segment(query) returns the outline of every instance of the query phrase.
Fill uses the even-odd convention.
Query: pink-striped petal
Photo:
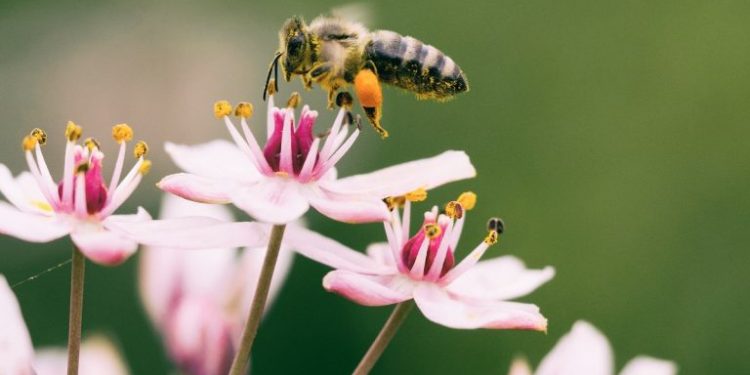
[[[17,208],[26,212],[37,213],[43,212],[48,214],[51,213],[51,207],[48,208],[49,204],[39,188],[38,183],[30,173],[24,172],[14,178],[8,168],[4,165],[0,163],[0,191],[7,200]]]
[[[639,356],[630,361],[620,373],[620,375],[677,375],[677,365],[673,362],[654,358],[645,356]]]
[[[17,300],[10,288],[4,276],[0,275],[0,374],[29,375],[33,375],[32,362],[34,354],[30,336],[25,323]]]
[[[284,239],[285,244],[300,254],[313,260],[333,268],[374,275],[386,275],[398,273],[396,268],[391,266],[382,264],[375,261],[362,253],[352,249],[318,233],[299,226],[289,227]]]
[[[309,195],[310,203],[314,208],[324,215],[335,220],[348,223],[361,223],[387,221],[390,217],[390,213],[381,199],[375,198],[367,200],[353,196],[349,197],[344,195],[326,194],[324,191],[319,193],[313,193]]]
[[[605,336],[590,324],[584,321],[577,321],[571,331],[561,338],[553,349],[542,361],[536,371],[536,375],[578,375],[582,374],[593,375],[614,375],[614,362],[612,350]]]
[[[204,177],[192,174],[181,173],[165,176],[157,185],[160,189],[186,199],[203,203],[212,203],[217,204],[224,203],[228,203],[232,200],[229,197],[232,184],[222,180]]]
[[[103,265],[112,266],[117,265],[123,262],[137,250],[138,246],[137,242],[118,233],[102,228],[85,228],[77,229],[71,233],[71,238],[76,246],[86,257],[95,262]]]
[[[30,242],[48,242],[62,237],[70,232],[69,226],[62,222],[56,217],[45,216],[38,214],[22,212],[15,207],[4,202],[0,202],[0,233],[14,237]]]
[[[323,285],[326,290],[339,294],[359,304],[367,306],[380,306],[389,305],[402,302],[412,298],[411,290],[413,289],[413,284],[410,279],[400,275],[384,276],[379,276],[367,275],[344,270],[336,270],[328,273],[323,280]]]
[[[470,298],[502,300],[508,300],[523,296],[530,293],[551,279],[555,272],[553,268],[548,266],[540,270],[527,269],[522,261],[512,256],[505,256],[489,260],[481,261],[468,270],[446,287],[452,293]]]
[[[461,329],[489,328],[494,329],[516,329],[546,331],[547,327],[547,320],[539,313],[539,309],[534,305],[514,302],[496,301],[485,301],[464,299],[450,294],[445,290],[437,285],[430,283],[422,283],[414,289],[414,299],[421,311],[429,320],[447,327]]]
[[[309,208],[308,200],[302,191],[304,187],[290,179],[281,177],[263,178],[256,185],[239,187],[230,193],[232,202],[238,207],[259,221],[274,224],[285,224],[300,218]]]
[[[439,155],[433,157],[400,164],[369,173],[343,178],[327,185],[332,191],[344,193],[353,193],[382,198],[389,196],[398,196],[419,188],[430,189],[451,182],[474,177],[477,174],[466,153],[462,151],[447,151]]]
[[[234,143],[221,139],[191,146],[174,144],[169,142],[165,143],[165,149],[177,166],[186,172],[207,178],[242,182],[246,183],[256,181],[261,175],[247,155],[240,150]]]
[[[396,269],[396,264],[393,258],[393,252],[390,245],[386,242],[379,243],[374,243],[369,245],[366,250],[366,254],[377,263],[385,266],[391,268]]]

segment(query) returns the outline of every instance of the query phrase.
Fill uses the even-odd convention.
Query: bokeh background
[[[431,202],[445,202],[468,188],[479,194],[479,204],[468,220],[464,244],[482,239],[486,217],[500,215],[508,222],[503,242],[487,255],[515,254],[534,267],[555,265],[557,278],[523,300],[538,303],[550,321],[549,334],[501,331],[460,331],[439,327],[413,312],[376,368],[375,373],[504,374],[513,356],[524,354],[535,364],[578,319],[587,319],[606,333],[616,350],[618,367],[641,352],[677,361],[681,374],[750,374],[747,319],[749,311],[747,226],[750,222],[750,146],[750,48],[749,3],[741,1],[434,1],[418,3],[393,0],[370,4],[374,15],[371,27],[396,30],[437,46],[456,60],[470,78],[471,92],[449,103],[417,102],[409,93],[386,89],[384,123],[393,136],[384,142],[368,128],[339,168],[343,176],[453,149],[467,149],[480,174],[476,180],[446,186],[431,194]],[[260,2],[113,1],[2,1],[0,9],[0,160],[17,173],[25,169],[19,140],[33,127],[44,127],[51,136],[45,153],[54,171],[60,172],[65,121],[71,119],[83,125],[86,135],[99,137],[111,156],[110,125],[127,121],[152,146],[155,168],[121,213],[142,205],[156,215],[161,194],[153,184],[162,176],[177,170],[160,147],[166,140],[191,144],[229,136],[212,116],[211,105],[216,99],[249,100],[263,113],[260,96],[266,66],[277,45],[277,31],[284,19],[296,13],[310,19],[340,3],[324,1]],[[324,291],[320,284],[327,269],[298,256],[286,284],[261,328],[252,363],[254,374],[342,374],[351,371],[391,311],[387,308],[364,308]],[[135,375],[175,373],[141,307],[137,291],[137,256],[114,269],[88,264],[83,334],[104,333],[116,340]],[[69,267],[62,267],[15,288],[36,346],[65,345]],[[0,236],[0,270],[13,284],[71,257],[69,240],[39,245]],[[344,226],[311,213],[308,225],[357,249],[384,238],[381,225]],[[302,95],[306,102],[321,109],[326,95],[318,89]],[[298,82],[280,84],[283,95],[302,88]],[[323,130],[334,114],[323,109],[318,129]]]

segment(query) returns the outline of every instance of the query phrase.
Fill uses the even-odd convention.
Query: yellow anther
[[[224,100],[221,100],[214,103],[214,114],[217,119],[220,119],[226,116],[228,116],[232,114],[232,106],[228,101]]]
[[[274,79],[270,79],[268,83],[267,90],[267,95],[271,96],[275,94],[276,92],[276,83]]]
[[[36,128],[31,131],[30,135],[36,139],[38,143],[38,144],[42,145],[46,144],[47,138],[47,134],[43,130],[39,128]]]
[[[457,201],[450,201],[445,206],[445,214],[449,217],[453,219],[458,219],[462,218],[464,213],[464,209],[462,205]]]
[[[405,203],[405,197],[403,196],[399,196],[397,197],[387,197],[383,200],[384,202],[387,206],[388,210],[393,210],[402,207]]]
[[[426,236],[430,239],[433,239],[439,236],[442,232],[442,231],[441,227],[436,224],[426,224],[424,227],[424,231]]]
[[[29,151],[33,150],[36,146],[38,142],[37,138],[30,135],[28,135],[23,138],[22,142],[22,146],[24,150],[25,151]]]
[[[493,245],[497,243],[499,239],[499,235],[497,231],[491,230],[489,230],[487,235],[484,239],[484,243],[488,245]]]
[[[301,98],[299,93],[297,92],[293,92],[287,102],[287,107],[290,108],[297,108],[301,102]]]
[[[65,135],[68,140],[74,142],[81,138],[82,132],[82,128],[78,125],[71,121],[68,121],[67,125],[66,126]]]
[[[141,140],[136,143],[133,153],[136,159],[140,158],[144,156],[148,153],[148,147],[147,143]]]
[[[152,162],[149,160],[144,160],[140,167],[139,166],[138,172],[142,175],[143,175],[147,174],[150,170],[152,166]]]
[[[99,149],[101,148],[99,143],[96,139],[89,137],[84,140],[84,145],[89,149],[87,150],[92,151],[95,149]]]
[[[117,124],[113,126],[112,131],[112,135],[116,142],[120,143],[125,142],[131,141],[133,137],[133,131],[131,127],[124,123],[120,123],[122,124]]]
[[[247,102],[240,102],[237,106],[235,110],[235,116],[241,117],[247,119],[251,118],[253,114],[254,110],[252,104]]]
[[[463,193],[459,196],[457,200],[466,211],[471,210],[475,207],[477,199],[477,195],[470,191],[468,191]]]
[[[419,188],[415,190],[407,193],[404,197],[407,200],[413,202],[418,202],[426,200],[427,196],[427,191],[423,188]]]

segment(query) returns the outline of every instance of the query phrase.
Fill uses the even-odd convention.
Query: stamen
[[[387,206],[388,210],[393,211],[393,210],[401,207],[404,206],[404,205],[406,201],[404,196],[398,196],[396,197],[387,197],[383,199],[384,202]]]
[[[78,140],[82,135],[82,127],[77,125],[72,121],[68,121],[67,125],[66,126],[65,135],[68,140],[72,142],[74,142]]]
[[[449,246],[454,226],[450,221],[446,227],[445,233],[442,239],[438,248],[434,259],[426,277],[429,280],[437,280],[442,272],[449,251],[451,251]]]
[[[337,94],[336,101],[335,101],[337,106],[344,108],[348,110],[351,110],[353,101],[352,95],[345,91],[343,91]]]
[[[36,128],[31,131],[30,135],[36,139],[39,145],[45,145],[47,140],[47,134],[43,130],[39,128]]]
[[[146,142],[141,140],[136,143],[133,153],[135,158],[138,159],[145,156],[148,152],[148,146]]]
[[[213,109],[214,109],[214,114],[217,119],[220,119],[226,116],[229,116],[232,112],[232,106],[228,101],[224,100],[220,100],[220,101],[215,102]]]
[[[287,107],[295,109],[300,105],[301,101],[301,97],[299,93],[297,92],[293,92],[287,102]]]
[[[247,149],[246,156],[252,161],[259,171],[265,174],[271,173],[272,169],[268,163],[263,153],[245,118],[243,116],[240,120],[246,143],[248,148]]]
[[[76,171],[77,175],[79,173],[86,173],[90,169],[90,165],[87,161],[86,163],[81,163],[81,164],[77,166]]]
[[[24,151],[30,151],[35,148],[38,142],[37,138],[34,137],[30,135],[28,135],[23,138],[22,142],[22,146]]]
[[[112,135],[116,142],[119,143],[128,142],[132,140],[133,136],[133,131],[131,127],[124,123],[120,123],[122,124],[117,124],[113,126],[112,131]]]
[[[410,192],[409,192],[404,196],[407,201],[416,202],[420,202],[426,200],[427,196],[427,190],[423,188],[419,188],[415,190]]]
[[[410,274],[411,277],[417,280],[421,280],[424,276],[424,270],[427,257],[430,240],[426,238],[423,238],[421,245],[419,249],[414,263],[411,269]]]
[[[452,219],[459,219],[463,217],[464,211],[463,206],[457,201],[451,201],[446,204],[444,210],[446,215]]]
[[[475,207],[477,198],[477,195],[470,191],[468,191],[463,193],[459,196],[457,200],[466,211],[471,210]]]
[[[90,152],[96,149],[101,149],[100,144],[96,139],[89,137],[84,140],[84,144],[88,149]]]
[[[322,176],[342,158],[351,147],[356,140],[359,135],[360,131],[356,129],[352,134],[340,148],[327,160],[322,165],[317,172],[318,176]]]
[[[142,175],[146,175],[150,170],[152,166],[152,162],[149,160],[144,160],[140,167],[139,166],[138,172]]]
[[[274,113],[275,105],[274,94],[276,93],[275,88],[275,81],[271,80],[269,84],[269,88],[268,93],[266,120],[267,128],[266,138],[267,142],[272,136],[274,131],[275,124],[274,123]]]
[[[84,163],[79,166],[79,170],[75,177],[75,182],[76,186],[75,191],[75,199],[74,203],[75,211],[80,217],[85,217],[87,214],[87,203],[86,196],[85,175],[85,171],[88,170],[88,163]],[[83,166],[85,170],[81,170]]]
[[[307,182],[312,173],[314,165],[315,165],[318,157],[318,150],[320,143],[320,138],[314,139],[309,151],[298,176],[299,180],[302,182]]]
[[[251,118],[254,112],[254,110],[252,104],[247,102],[240,102],[237,106],[235,110],[235,116],[247,119]]]
[[[488,233],[486,237],[485,237],[483,241],[488,245],[493,245],[497,243],[498,241],[498,233],[494,231],[488,231]]]
[[[428,224],[424,226],[424,231],[426,236],[430,239],[434,239],[441,235],[442,231],[441,227],[436,224]]]
[[[411,202],[407,200],[404,204],[404,207],[402,221],[402,235],[401,240],[402,238],[402,243],[407,243],[410,230]]]
[[[267,88],[267,93],[269,96],[273,96],[276,92],[276,83],[274,79],[270,79]]]

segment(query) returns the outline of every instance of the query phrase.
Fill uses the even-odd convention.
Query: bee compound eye
[[[297,34],[290,39],[288,43],[287,49],[290,54],[295,54],[299,52],[303,43],[303,36],[298,34]]]

